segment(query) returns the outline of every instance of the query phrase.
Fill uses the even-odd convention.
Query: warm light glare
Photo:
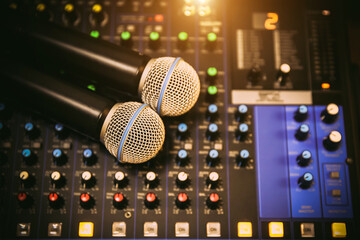
[[[74,9],[74,5],[72,4],[66,4],[64,8],[65,11],[69,13],[73,11]]]
[[[276,25],[278,21],[278,14],[276,13],[267,13],[267,17],[268,17],[265,21],[264,25],[265,29],[270,30],[274,30],[278,27]]]
[[[189,16],[193,15],[195,11],[195,7],[193,6],[185,6],[184,9],[184,14],[185,16]]]
[[[280,67],[281,72],[285,73],[289,73],[291,69],[289,65],[289,64],[284,63],[284,65],[283,63]]]
[[[40,12],[43,12],[44,11],[46,7],[45,4],[41,3],[37,5],[36,10]]]
[[[202,16],[206,16],[210,14],[211,12],[211,10],[209,6],[200,6],[199,9],[199,15]]]
[[[329,89],[330,88],[330,84],[328,83],[322,83],[321,85],[322,89]]]
[[[93,5],[92,10],[93,12],[98,13],[102,11],[102,6],[98,4],[94,4],[96,5]]]

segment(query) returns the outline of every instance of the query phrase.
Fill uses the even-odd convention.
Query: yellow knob
[[[41,3],[39,3],[36,8],[37,11],[42,12],[46,9],[46,8],[45,4]]]
[[[66,4],[64,8],[65,11],[69,13],[72,12],[73,12],[74,8],[74,5],[69,3],[70,4]]]
[[[94,4],[92,8],[92,10],[94,13],[98,13],[102,11],[102,6],[99,4]]]

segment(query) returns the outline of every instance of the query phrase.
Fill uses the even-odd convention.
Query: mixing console
[[[39,18],[77,29],[92,36],[134,49],[153,57],[172,56],[182,57],[196,69],[201,79],[201,94],[196,106],[188,113],[180,117],[163,119],[167,128],[165,146],[158,156],[146,163],[138,165],[120,164],[105,149],[102,145],[42,116],[12,106],[11,102],[1,101],[0,106],[0,239],[46,239],[50,238],[67,239],[89,238],[102,239],[142,239],[146,238],[167,239],[273,239],[359,239],[359,177],[356,173],[359,169],[358,143],[356,138],[347,68],[346,47],[344,38],[341,1],[295,1],[273,0],[269,1],[201,0],[76,0],[39,0],[27,1],[5,0],[6,7],[18,11],[25,11]],[[89,90],[116,97],[114,93],[97,84],[95,79],[85,83]]]

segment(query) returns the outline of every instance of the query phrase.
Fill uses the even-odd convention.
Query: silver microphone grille
[[[139,85],[139,93],[143,102],[148,104],[162,116],[178,116],[183,114],[190,110],[195,104],[199,96],[200,90],[200,81],[195,69],[180,58],[164,57],[155,59],[151,59],[146,66]]]
[[[127,102],[125,103],[120,103],[113,106],[105,120],[103,127],[102,127],[100,139],[104,144],[108,151],[121,162],[132,163],[141,163],[149,160],[155,156],[162,147],[165,137],[165,128],[161,119],[157,113],[150,108],[148,104],[143,104],[135,102]]]

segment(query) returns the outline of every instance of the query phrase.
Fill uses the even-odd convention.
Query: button
[[[245,141],[249,131],[249,126],[245,123],[240,123],[236,131],[236,139],[240,141]]]
[[[340,177],[340,173],[338,172],[330,172],[330,178],[335,179],[339,179]]]
[[[79,222],[79,237],[93,237],[94,224],[91,222]]]
[[[315,236],[315,227],[314,223],[302,223],[300,224],[301,236],[303,238],[314,238]]]
[[[90,188],[94,186],[96,182],[96,180],[92,173],[89,171],[84,171],[81,175],[81,179],[83,186],[84,184],[86,188]]]
[[[25,236],[29,236],[30,235],[30,231],[31,223],[18,223],[17,226],[17,236],[21,237]]]
[[[331,224],[332,233],[332,237],[337,238],[345,238],[347,235],[346,224],[344,223],[335,222]]]
[[[113,222],[112,227],[112,236],[115,237],[125,237],[126,235],[126,223],[124,222]]]
[[[239,167],[246,167],[248,163],[250,155],[249,151],[245,149],[244,149],[240,151],[238,156],[237,157],[237,163]]]
[[[120,41],[121,46],[127,47],[130,48],[133,46],[133,42],[131,33],[129,31],[125,31],[123,32],[122,32],[120,36],[120,39],[121,43]]]
[[[208,222],[206,225],[207,238],[208,237],[220,237],[221,235],[221,229],[220,222]]]
[[[333,123],[337,120],[339,113],[340,109],[339,109],[338,105],[334,104],[335,103],[331,103],[326,106],[326,107],[321,113],[321,117],[320,117],[323,122],[329,124]]]
[[[176,183],[178,187],[184,189],[182,188],[186,188],[189,185],[190,181],[188,174],[184,172],[179,172],[176,179]]]
[[[175,236],[178,237],[189,237],[189,223],[187,222],[176,222],[175,225]]]
[[[308,110],[307,106],[303,105],[300,105],[295,113],[295,116],[294,117],[296,121],[301,122],[307,119],[308,115]]]
[[[238,106],[235,113],[235,117],[236,121],[240,122],[244,122],[246,119],[246,117],[248,113],[248,108],[247,106],[242,104]]]
[[[282,63],[280,67],[278,72],[276,81],[278,82],[280,86],[285,86],[289,77],[289,74],[291,70],[290,65],[286,63]]]
[[[180,166],[185,166],[187,165],[189,161],[189,157],[188,152],[184,149],[180,149],[177,154],[176,159],[177,164]]]
[[[219,174],[216,172],[210,172],[207,178],[206,182],[209,188],[214,189],[218,186],[220,178]]]
[[[158,50],[161,45],[160,34],[157,32],[151,32],[149,35],[149,48],[153,50]]]
[[[206,42],[206,46],[207,50],[212,51],[216,48],[217,42],[217,37],[216,33],[215,33],[212,32],[207,34]]]
[[[146,194],[144,202],[145,202],[145,206],[150,209],[153,209],[157,207],[159,203],[159,201],[155,194],[151,192]]]
[[[217,105],[213,104],[210,104],[207,109],[206,114],[206,120],[210,122],[214,122],[218,117],[218,109]]]
[[[299,128],[297,130],[295,136],[297,140],[302,141],[306,140],[308,137],[310,132],[310,128],[309,125],[305,124],[301,124]]]
[[[157,237],[158,235],[158,226],[157,222],[145,222],[144,225],[144,237]]]
[[[325,148],[329,151],[333,151],[337,150],[340,146],[342,140],[342,136],[340,132],[336,131],[331,131],[329,135],[323,140],[323,144]]]
[[[94,165],[97,161],[97,158],[93,151],[90,149],[85,149],[83,152],[83,160],[85,164],[85,165],[90,166]]]
[[[154,188],[159,184],[159,180],[157,174],[155,173],[156,172],[150,171],[146,173],[145,178],[145,184],[146,184],[148,188]]]
[[[95,202],[93,198],[90,194],[86,193],[82,193],[80,196],[80,203],[81,207],[85,209],[89,209],[93,207],[95,203]]]
[[[238,230],[238,237],[252,237],[252,223],[250,222],[238,222],[238,226],[237,224]]]
[[[218,139],[219,135],[219,130],[218,125],[214,123],[210,123],[207,129],[206,134],[206,138],[210,141],[214,141]]]
[[[220,196],[216,193],[211,193],[208,198],[207,197],[206,203],[208,207],[209,208],[213,210],[218,208],[219,206],[220,200]]]
[[[209,67],[206,72],[206,81],[208,81],[211,85],[215,84],[216,80],[218,76],[218,72],[217,68],[213,67]]]
[[[313,175],[311,173],[307,172],[305,174],[298,179],[298,183],[299,187],[303,189],[307,189],[311,187],[314,179],[313,180]]]
[[[297,164],[300,166],[305,167],[303,166],[308,166],[311,160],[311,158],[312,156],[310,151],[306,150],[304,150],[296,159]]]
[[[51,237],[56,237],[61,236],[62,228],[62,223],[49,223],[48,226],[48,236]]]
[[[283,223],[281,222],[271,222],[268,224],[269,230],[269,237],[284,237],[284,230]]]
[[[64,186],[66,181],[65,180],[65,179],[59,171],[55,171],[50,174],[51,183],[55,185],[56,188],[60,188]]]
[[[67,157],[65,153],[60,149],[54,149],[52,153],[54,163],[58,166],[60,166],[64,165],[67,161]]]
[[[219,162],[220,160],[219,156],[219,152],[215,149],[211,149],[208,154],[206,158],[206,161],[208,165],[212,167],[216,166]]]
[[[185,193],[179,193],[177,197],[175,202],[178,208],[183,209],[187,208],[189,204],[189,198],[187,194]]]
[[[177,48],[184,51],[185,50],[189,47],[189,40],[188,33],[186,32],[180,32],[178,35],[177,44]]]
[[[331,192],[332,196],[335,197],[341,197],[341,190],[339,189],[333,189]]]
[[[121,171],[117,171],[114,175],[114,183],[117,187],[118,188],[123,188],[128,185],[128,179],[125,174],[125,173]]]

